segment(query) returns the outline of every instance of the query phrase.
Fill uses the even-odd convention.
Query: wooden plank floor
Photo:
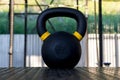
[[[79,68],[70,69],[72,70],[65,69],[59,70],[61,69],[57,69],[41,68],[0,68],[0,80],[120,80],[120,68],[83,68],[83,67],[81,68],[77,67]]]

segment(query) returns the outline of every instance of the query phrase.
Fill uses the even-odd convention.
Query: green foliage
[[[0,34],[4,34],[8,33],[8,28],[9,30],[8,25],[8,17],[7,13],[3,12],[1,13],[0,14]]]
[[[24,19],[21,17],[20,16],[18,17],[15,16],[14,19],[14,33],[15,33],[19,34],[24,33]]]
[[[46,26],[48,31],[52,33],[53,33],[57,31],[65,31],[71,33],[73,33],[76,29],[77,24],[75,20],[71,18],[63,17],[55,17],[57,18],[52,18],[48,20],[53,24],[51,26],[47,20],[47,26]]]
[[[119,2],[107,1],[103,1],[103,5],[102,8],[103,6],[102,12],[103,10],[103,33],[115,33],[119,32],[120,34],[120,13],[119,15],[120,11],[120,0]],[[50,20],[54,28],[54,30],[52,27],[48,22],[47,20],[46,26],[47,30],[51,32],[52,33],[54,33],[56,31],[65,31],[71,33],[73,33],[76,29],[76,21],[70,18],[63,17],[63,18],[58,17],[56,18],[51,18]],[[95,28],[95,23],[94,23],[95,18],[94,13],[94,4],[93,6],[94,2],[93,1],[89,1],[88,6],[88,11],[89,15],[88,20],[88,33],[95,33],[98,28],[98,6],[97,9],[97,14],[96,19],[97,25]],[[0,11],[0,34],[8,34],[9,32],[8,15],[8,8],[9,10],[8,6],[4,6],[0,5],[1,10]],[[25,32],[24,29],[24,15],[16,15],[14,18],[14,33],[17,34],[23,34]],[[33,15],[29,15],[27,20],[28,24],[27,29],[27,33],[30,34],[36,33],[36,21],[38,16]],[[16,12],[20,12],[20,13],[24,12],[24,5],[20,6],[20,5],[16,6],[15,5],[14,11]],[[28,10],[28,12],[37,12],[39,11],[39,7],[30,7],[29,5]],[[57,0],[52,4],[55,4],[56,7],[56,4],[67,4],[67,0],[62,1],[58,0]],[[81,6],[79,8],[80,12],[81,10],[84,14],[85,10],[84,6]],[[71,5],[75,4],[75,0],[70,0],[70,5]],[[31,4],[34,3],[35,5],[35,1],[31,0],[27,3]],[[45,3],[49,4],[50,2],[50,0],[46,0]],[[82,5],[84,2],[85,1],[80,1],[80,4]],[[18,0],[14,0],[17,2],[19,2],[20,1]],[[23,1],[24,2],[20,2],[21,3],[25,2]],[[113,0],[116,1],[118,0]],[[39,0],[41,1],[43,0]],[[71,3],[72,2],[74,3]]]
[[[110,15],[106,14],[108,15],[102,15],[103,31],[103,33],[115,33],[120,32],[120,25],[119,27],[120,23],[120,15],[118,14],[114,15]],[[88,22],[88,32],[91,33],[95,33],[95,29],[96,29],[97,26],[97,30],[98,28],[98,14],[96,17],[97,17],[96,21],[97,19],[96,23],[97,21],[97,23],[96,27],[95,28],[95,18],[93,15],[89,15]]]

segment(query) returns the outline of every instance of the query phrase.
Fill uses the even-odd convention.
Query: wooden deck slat
[[[12,72],[12,70],[16,69],[14,68],[6,68],[6,69],[0,72],[0,76],[10,72]]]
[[[96,77],[96,74],[92,74],[86,70],[85,72],[84,68],[78,68],[78,71],[85,75],[87,76],[85,77],[90,77],[91,79],[91,80],[95,79],[100,80],[101,78],[100,79],[97,75]]]
[[[104,69],[104,73],[111,76],[115,77],[120,78],[120,68],[115,68],[117,69],[112,68],[110,69]]]
[[[76,69],[77,71],[77,73],[75,73],[81,77],[82,76],[86,78],[86,79],[83,80],[92,80],[93,79],[93,75],[89,76],[89,73],[84,72],[80,69],[82,68]]]
[[[91,72],[95,71],[93,72],[97,72],[101,74],[105,75],[105,77],[117,79],[120,78],[119,76],[112,74],[114,73],[113,69],[115,70],[115,68],[102,68],[99,70],[99,68],[96,68],[96,71],[94,70]],[[93,69],[95,69],[94,67]],[[119,75],[119,74],[118,73],[118,75]]]
[[[14,69],[10,72],[3,75],[2,74],[2,78],[7,79],[12,76],[13,76],[18,73],[18,72],[22,70],[22,68],[16,68]]]
[[[39,68],[30,68],[32,69],[20,78],[18,79],[21,80],[25,80],[28,79],[26,80],[31,80],[34,75],[35,75]]]
[[[41,78],[41,76],[40,73],[41,75],[44,69],[43,67],[43,69],[39,68],[35,75],[32,77],[32,80],[40,80]]]
[[[31,68],[22,68],[21,72],[20,70],[17,74],[15,74],[7,79],[5,80],[19,80],[20,78],[21,77],[26,74],[26,73],[30,71]]]
[[[95,74],[97,78],[103,78],[105,80],[111,80],[112,78],[117,79],[118,79],[118,77],[112,76],[104,73],[103,68],[92,68],[90,69],[89,69],[88,73]],[[85,69],[82,70],[87,71]]]
[[[41,68],[0,68],[0,80],[120,80],[120,68],[87,68],[81,67],[83,68],[75,68],[70,70],[68,69],[57,69]]]
[[[9,69],[7,68],[0,68],[0,73],[5,71]]]
[[[44,69],[46,68],[39,70],[36,75],[31,79],[34,80],[43,80],[41,79],[46,80],[57,80],[55,79],[60,80],[79,80],[77,79],[85,80],[89,79],[90,80],[90,79],[86,77],[87,76],[81,74],[80,77],[77,73],[77,70],[73,69],[74,70],[69,70],[65,69],[67,70],[53,69]]]

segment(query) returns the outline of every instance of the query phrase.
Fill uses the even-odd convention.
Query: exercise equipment
[[[61,7],[57,7],[59,8],[51,8],[47,9],[41,13],[38,17],[37,22],[37,26],[36,24],[38,34],[43,41],[42,50],[42,56],[44,61],[48,67],[53,68],[74,68],[75,65],[79,62],[81,55],[81,47],[79,41],[84,37],[86,30],[87,24],[86,26],[86,21],[85,16],[82,14],[83,13],[75,9],[71,8]],[[52,34],[47,31],[46,26],[46,21],[49,19],[54,17],[69,17],[75,19],[77,22],[77,30],[72,34],[62,31],[56,32]]]

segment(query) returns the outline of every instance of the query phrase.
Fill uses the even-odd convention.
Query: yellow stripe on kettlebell
[[[79,40],[81,40],[83,38],[81,34],[78,32],[76,31],[72,34]]]
[[[42,38],[40,39],[44,41],[50,34],[48,31],[46,32],[43,34],[42,34],[40,38]]]

